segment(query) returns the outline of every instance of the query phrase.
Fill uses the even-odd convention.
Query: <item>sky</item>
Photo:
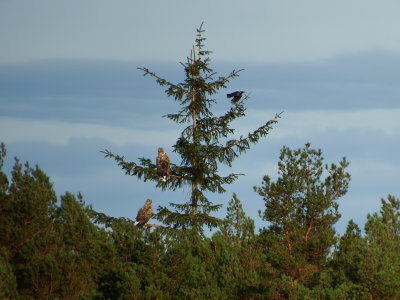
[[[264,174],[276,179],[279,153],[283,145],[296,149],[310,141],[312,148],[321,148],[326,163],[338,163],[343,156],[351,163],[348,170],[352,177],[348,193],[338,201],[342,217],[335,227],[342,233],[351,218],[363,228],[367,214],[380,210],[380,200],[390,194],[400,197],[398,185],[400,138],[400,32],[400,1],[320,1],[227,1],[106,1],[0,0],[0,141],[6,143],[8,152],[5,168],[8,172],[12,168],[14,156],[40,166],[49,176],[58,195],[82,192],[85,201],[97,210],[117,217],[133,218],[147,198],[153,198],[153,206],[188,200],[189,187],[175,193],[156,190],[153,183],[141,181],[125,174],[112,160],[104,158],[100,151],[107,149],[134,162],[139,157],[155,158],[159,146],[163,147],[174,161],[180,159],[170,152],[182,129],[161,116],[178,110],[177,103],[165,96],[164,89],[136,68],[144,66],[173,82],[183,81],[184,74],[179,62],[185,61],[194,42],[197,27],[204,22],[207,49],[212,50],[211,67],[221,76],[242,68],[241,76],[230,82],[228,88],[216,96],[216,113],[222,113],[231,107],[225,93],[242,89],[252,96],[247,103],[247,116],[235,123],[237,136],[254,130],[283,110],[282,118],[269,135],[236,160],[231,170],[221,167],[222,172],[246,173],[221,195],[211,195],[212,200],[225,205],[217,215],[223,217],[233,192],[237,193],[247,214],[255,220],[257,229],[267,225],[258,215],[258,210],[264,210],[264,201],[253,190],[253,186],[260,186]]]

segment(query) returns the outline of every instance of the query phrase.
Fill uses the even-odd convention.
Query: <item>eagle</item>
[[[152,207],[151,208],[152,201],[151,199],[147,199],[143,207],[139,209],[138,213],[137,213],[135,225],[138,226],[142,226],[146,224],[152,216],[153,212]]]
[[[168,156],[163,149],[162,147],[158,148],[158,155],[156,159],[157,174],[161,177],[163,182],[166,182],[170,175],[170,160]]]
[[[236,103],[241,99],[242,95],[245,92],[243,91],[237,91],[233,92],[229,94],[227,94],[227,98],[232,98],[231,101],[231,103],[235,104]]]

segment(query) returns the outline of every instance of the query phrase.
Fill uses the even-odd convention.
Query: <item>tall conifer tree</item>
[[[190,186],[190,197],[186,203],[170,203],[170,207],[160,206],[155,217],[166,225],[176,228],[201,228],[204,224],[211,228],[218,226],[220,220],[210,215],[210,213],[217,211],[221,205],[213,203],[208,199],[206,193],[225,193],[224,185],[233,183],[240,174],[219,175],[218,168],[220,164],[231,166],[234,159],[247,150],[261,138],[267,135],[280,116],[279,114],[254,131],[245,136],[233,139],[228,139],[235,131],[230,125],[233,120],[245,116],[244,102],[249,97],[245,96],[240,100],[234,102],[226,113],[217,117],[213,115],[212,106],[217,102],[212,97],[222,89],[226,88],[229,81],[238,76],[239,71],[233,70],[228,76],[215,78],[216,74],[209,65],[210,61],[210,51],[204,50],[204,41],[202,25],[199,27],[195,43],[185,63],[181,63],[184,70],[185,78],[181,83],[173,83],[159,76],[145,67],[139,68],[147,76],[154,78],[159,85],[167,87],[165,93],[179,103],[181,108],[177,113],[169,114],[165,116],[176,123],[186,125],[177,141],[173,146],[173,151],[179,155],[182,160],[178,163],[171,162],[171,175],[167,181],[162,181],[157,174],[154,159],[139,158],[139,163],[125,161],[125,157],[114,154],[108,150],[104,151],[105,155],[114,159],[128,174],[142,179],[155,181],[157,188],[175,190],[184,186]]]
[[[330,248],[335,244],[335,231],[333,226],[340,218],[337,200],[347,192],[351,174],[346,172],[349,162],[344,158],[337,164],[323,165],[322,151],[318,149],[312,149],[308,143],[302,148],[293,150],[285,146],[282,148],[278,165],[278,178],[274,183],[269,176],[263,176],[263,187],[255,187],[255,191],[264,199],[266,208],[262,215],[263,219],[269,222],[269,226],[263,230],[269,259],[280,275],[284,285],[291,281],[290,288],[299,283],[311,288],[315,282],[315,276],[325,269]]]

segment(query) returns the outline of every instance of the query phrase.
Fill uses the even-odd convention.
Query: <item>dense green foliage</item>
[[[106,156],[114,158],[127,174],[155,182],[156,187],[175,190],[186,185],[191,186],[191,197],[187,203],[171,203],[172,209],[161,206],[155,216],[164,226],[136,226],[133,220],[108,216],[85,204],[82,196],[68,193],[57,198],[50,180],[42,170],[16,160],[10,175],[2,171],[7,149],[3,143],[0,148],[0,299],[400,299],[400,200],[390,195],[382,201],[381,212],[368,215],[363,234],[358,225],[350,221],[345,233],[340,237],[333,227],[340,217],[337,200],[347,192],[349,185],[348,163],[344,158],[337,164],[324,164],[321,150],[311,148],[310,143],[299,149],[282,148],[279,159],[277,177],[264,176],[261,187],[254,187],[259,196],[261,231],[255,232],[255,222],[244,213],[241,202],[235,193],[227,206],[226,218],[220,220],[210,214],[222,205],[211,203],[205,196],[209,193],[224,193],[224,185],[233,182],[239,174],[219,175],[219,164],[231,165],[234,159],[267,134],[277,119],[269,121],[246,137],[228,138],[235,130],[229,126],[234,119],[245,116],[244,101],[233,103],[229,111],[220,117],[214,117],[211,108],[215,100],[209,98],[237,74],[236,70],[228,76],[213,80],[214,73],[209,66],[208,52],[203,50],[202,30],[198,29],[196,45],[184,66],[185,76],[183,83],[173,84],[142,67],[145,74],[155,78],[160,85],[167,86],[166,93],[180,103],[182,109],[176,114],[166,115],[173,121],[187,125],[172,148],[182,158],[179,164],[171,164],[173,176],[166,182],[160,180],[155,169],[154,160],[141,158],[139,163],[126,162],[124,157],[105,151]],[[214,229],[207,237],[202,230],[205,225]]]
[[[37,167],[23,166],[17,159],[10,178],[0,169],[0,299],[398,299],[400,295],[400,201],[392,196],[382,200],[381,211],[368,216],[364,235],[354,222],[350,221],[343,236],[336,235],[333,226],[339,217],[336,200],[346,191],[349,177],[345,170],[347,164],[344,159],[339,165],[325,166],[327,174],[324,178],[321,152],[307,146],[294,151],[283,147],[279,164],[279,175],[275,183],[266,175],[262,186],[256,189],[263,199],[266,208],[260,214],[266,222],[259,234],[254,231],[254,221],[245,215],[239,198],[234,194],[227,208],[227,213],[218,230],[208,237],[195,230],[166,230],[162,228],[137,227],[131,219],[110,217],[95,211],[84,203],[82,196],[66,193],[57,201],[50,179]],[[5,156],[4,144],[1,154],[1,167]]]

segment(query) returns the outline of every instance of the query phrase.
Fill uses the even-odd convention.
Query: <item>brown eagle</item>
[[[235,104],[236,103],[241,99],[242,95],[245,92],[243,91],[237,91],[233,92],[229,94],[227,94],[227,98],[232,98],[231,101],[231,103]]]
[[[169,158],[163,149],[162,147],[158,148],[158,155],[156,159],[157,174],[161,177],[162,177],[162,181],[165,182],[167,181],[170,175],[170,160]]]
[[[142,226],[146,224],[152,216],[153,212],[152,207],[151,208],[152,201],[151,199],[147,199],[146,202],[142,208],[140,208],[136,217],[136,220],[135,225],[138,226]]]

